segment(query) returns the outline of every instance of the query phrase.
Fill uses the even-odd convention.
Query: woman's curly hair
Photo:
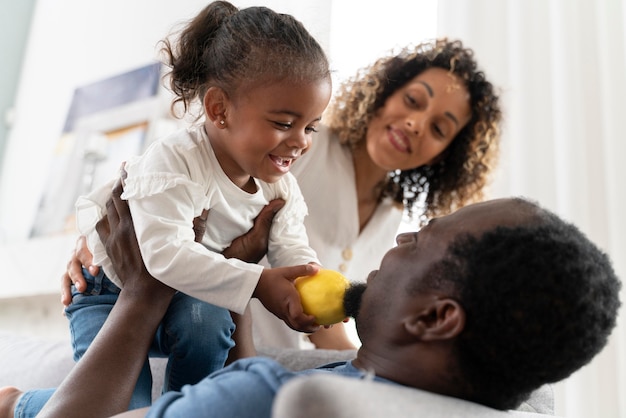
[[[399,53],[378,59],[374,64],[359,71],[357,75],[341,85],[335,95],[324,118],[325,122],[339,138],[340,142],[355,147],[365,140],[369,123],[377,114],[392,94],[422,72],[430,68],[444,68],[462,79],[470,94],[471,120],[457,135],[436,164],[407,170],[390,172],[381,197],[390,197],[399,204],[403,205],[409,215],[413,215],[413,210],[420,199],[424,198],[425,207],[420,214],[422,221],[431,217],[444,215],[469,203],[482,200],[484,188],[497,161],[500,131],[501,110],[498,101],[498,96],[483,72],[479,71],[471,49],[464,48],[460,40],[450,41],[444,38],[422,43],[414,48],[405,48]]]

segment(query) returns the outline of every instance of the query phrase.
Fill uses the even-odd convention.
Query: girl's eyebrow
[[[280,109],[276,109],[274,110],[270,110],[269,114],[270,113],[278,115],[289,115],[293,116],[297,118],[301,118],[302,116],[303,115],[299,113],[291,110],[286,109],[284,110]]]
[[[277,109],[279,110],[274,110],[270,111],[270,113],[278,115],[289,115],[298,118],[302,118],[303,116],[302,114],[294,111],[288,110],[281,110]],[[320,115],[311,122],[317,122],[321,121],[322,117],[321,115]]]

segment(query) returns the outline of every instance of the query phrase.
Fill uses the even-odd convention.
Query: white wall
[[[503,89],[504,123],[501,158],[492,196],[523,195],[535,199],[577,225],[612,258],[616,272],[623,281],[626,276],[626,198],[622,166],[626,148],[623,131],[626,100],[626,0],[439,0],[438,30],[461,37],[476,51],[478,60],[486,66],[492,78]],[[556,386],[556,413],[572,418],[603,417],[626,417],[626,311],[622,306],[617,326],[604,350],[587,365]],[[622,288],[621,301],[626,294]]]
[[[60,135],[74,88],[145,65],[155,60],[157,42],[165,36],[175,24],[194,16],[208,2],[196,0],[182,0],[177,2],[174,10],[171,2],[146,0],[116,0],[100,1],[62,0],[38,0],[36,7],[21,78],[17,91],[15,122],[9,134],[4,170],[0,179],[0,243],[26,239],[36,213],[37,204],[49,170],[49,159]],[[301,1],[273,0],[275,9],[297,15],[324,44],[328,43],[328,1]],[[237,1],[238,6],[253,2]]]

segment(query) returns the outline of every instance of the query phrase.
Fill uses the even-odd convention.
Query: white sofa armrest
[[[317,374],[294,379],[284,386],[279,392],[274,403],[273,418],[317,418],[321,417],[350,418],[382,417],[389,418],[408,417],[431,418],[545,418],[553,415],[522,411],[503,411],[492,409],[482,405],[454,398],[406,387],[391,385],[379,382],[353,379],[342,376],[329,374]]]

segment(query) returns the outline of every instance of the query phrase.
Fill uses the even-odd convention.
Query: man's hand
[[[194,241],[200,243],[203,237],[206,230],[206,222],[208,215],[209,210],[204,209],[201,214],[201,215],[193,219],[193,229],[195,237],[194,236]]]
[[[245,234],[233,240],[230,246],[224,250],[222,254],[227,258],[236,258],[249,263],[257,263],[264,257],[267,252],[269,240],[269,235],[272,223],[276,214],[285,204],[284,200],[280,199],[276,199],[269,202],[261,211],[257,216],[251,229]]]
[[[169,301],[175,290],[156,280],[147,270],[143,261],[139,246],[137,242],[131,213],[127,201],[120,199],[123,191],[121,180],[117,180],[113,188],[111,198],[106,204],[107,214],[96,225],[96,230],[114,267],[118,273],[118,277],[123,283],[126,294],[133,292],[144,299],[153,292],[162,293]],[[153,296],[149,296],[151,301]]]

